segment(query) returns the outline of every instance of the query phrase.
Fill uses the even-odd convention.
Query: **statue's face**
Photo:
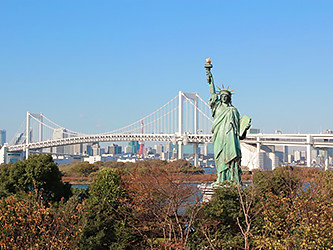
[[[231,100],[231,99],[230,95],[226,94],[221,94],[220,98],[222,102],[222,103],[229,104],[230,104]]]

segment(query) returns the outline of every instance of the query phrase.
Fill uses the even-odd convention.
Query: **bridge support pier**
[[[180,140],[178,143],[178,159],[183,159],[183,144]]]
[[[307,135],[307,147],[306,145],[307,153],[307,167],[311,167],[312,161],[312,139],[310,135]]]
[[[193,144],[194,158],[194,166],[197,167],[198,167],[198,144],[196,143]]]
[[[204,146],[204,156],[208,156],[208,143],[205,143]]]

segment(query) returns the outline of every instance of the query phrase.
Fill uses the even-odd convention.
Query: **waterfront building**
[[[84,161],[89,162],[91,164],[95,163],[96,162],[103,161],[101,162],[112,161],[116,161],[117,159],[113,156],[109,154],[101,154],[103,155],[98,155],[86,157],[85,156]]]
[[[281,166],[281,162],[277,153],[269,147],[263,146],[261,147],[259,153],[256,146],[251,145],[244,143],[241,142],[241,149],[242,153],[241,166],[248,169],[249,170],[257,169],[266,170],[274,170],[276,167]]]
[[[83,159],[83,157],[78,155],[76,156],[60,155],[52,155],[52,157],[54,161],[57,165],[64,164],[70,164],[74,161],[82,161]]]
[[[7,155],[7,163],[14,163],[18,161],[23,159],[23,152],[8,152]]]
[[[7,163],[7,148],[8,144],[6,144],[3,146],[0,145],[0,164],[5,163]]]

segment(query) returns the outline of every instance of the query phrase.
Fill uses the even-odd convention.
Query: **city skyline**
[[[209,91],[206,83],[204,65],[206,57],[211,57],[216,85],[230,85],[237,93],[233,98],[234,105],[251,117],[254,126],[267,133],[278,129],[286,133],[318,133],[331,128],[333,120],[330,116],[331,107],[328,102],[333,90],[332,79],[333,36],[330,25],[333,19],[330,13],[333,5],[330,1],[312,2],[314,1],[245,2],[211,1],[205,4],[201,2],[178,2],[174,1],[162,2],[143,1],[139,3],[132,1],[126,3],[81,1],[68,3],[64,1],[53,2],[37,1],[4,1],[0,10],[1,32],[0,37],[1,51],[0,70],[3,108],[0,127],[7,131],[7,141],[11,140],[24,118],[27,111],[38,113],[42,112],[66,128],[85,133],[99,133],[119,128],[138,120],[143,116],[152,112],[177,94],[179,90],[187,92],[197,92],[208,102]]]

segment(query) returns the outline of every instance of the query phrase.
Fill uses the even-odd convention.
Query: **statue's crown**
[[[217,93],[218,95],[222,95],[220,94],[225,93],[231,96],[231,95],[235,94],[234,90],[229,90],[229,85],[226,90],[223,84],[222,85],[222,90],[219,86],[218,89],[219,89]]]

